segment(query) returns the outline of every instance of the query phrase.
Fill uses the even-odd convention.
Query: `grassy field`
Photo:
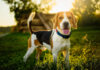
[[[27,39],[29,38],[30,34],[28,33],[20,33],[14,32],[16,33],[11,33],[8,35],[4,37],[0,38],[0,70],[53,70],[54,66],[52,64],[53,60],[52,62],[52,57],[51,52],[47,50],[43,52],[40,58],[41,59],[37,61],[35,58],[35,55],[36,51],[30,56],[27,62],[28,63],[24,63],[23,61],[23,57],[26,52],[27,48]],[[100,59],[100,30],[98,29],[91,29],[80,28],[77,30],[73,30],[71,38],[71,42],[70,57],[70,64],[71,70],[99,70],[100,64],[99,57]],[[65,66],[64,59],[61,53],[59,53],[58,61],[57,66],[58,70],[65,70]]]

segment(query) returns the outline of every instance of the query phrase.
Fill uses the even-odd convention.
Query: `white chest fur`
[[[58,52],[62,50],[64,50],[70,48],[70,39],[65,39],[58,35],[57,35],[56,31],[54,31],[54,35],[52,37],[53,43],[53,47],[52,52],[56,52],[54,51]]]

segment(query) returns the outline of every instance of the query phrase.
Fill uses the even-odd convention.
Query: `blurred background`
[[[28,31],[27,24],[27,19],[31,12],[35,12],[36,14],[34,19],[32,22],[32,28],[34,31],[45,30],[50,30],[52,29],[53,21],[52,21],[56,13],[62,11],[70,11],[74,14],[78,21],[78,29],[76,30],[73,29],[71,39],[71,45],[70,62],[71,70],[99,70],[100,64],[100,22],[100,0],[0,0],[0,69],[3,70],[9,70],[7,69],[14,70],[30,70],[28,69],[39,70],[41,69],[46,70],[52,70],[53,67],[51,63],[52,61],[52,56],[49,51],[45,51],[42,55],[39,61],[36,61],[35,56],[35,55],[30,57],[26,65],[23,63],[22,58],[24,55],[26,51],[27,47],[27,41],[30,35]],[[58,68],[59,70],[63,70],[65,69],[63,61],[62,54],[60,54],[61,57],[58,58]]]
[[[44,17],[43,16],[44,15],[45,18],[46,16],[48,20],[47,20],[43,18],[46,22],[47,21],[49,20],[48,18],[50,18],[51,19],[55,13],[62,11],[72,11],[74,13],[78,20],[78,27],[93,27],[91,26],[98,28],[99,28],[100,24],[100,1],[98,0],[87,0],[89,1],[85,0],[61,0],[63,1],[59,0],[1,0],[0,3],[0,20],[1,18],[0,23],[0,27],[8,27],[15,26],[15,28],[14,29],[18,31],[24,31],[25,33],[24,28],[26,27],[22,26],[26,24],[26,21],[30,13],[33,12],[41,13],[44,14],[40,16]],[[40,23],[39,20],[41,18],[37,18],[37,21],[34,21],[34,23]]]

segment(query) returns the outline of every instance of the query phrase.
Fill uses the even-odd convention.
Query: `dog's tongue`
[[[64,35],[65,34],[69,34],[69,29],[65,30],[63,30]]]

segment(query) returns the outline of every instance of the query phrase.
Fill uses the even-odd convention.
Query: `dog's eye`
[[[64,18],[63,17],[59,17],[60,20]]]

